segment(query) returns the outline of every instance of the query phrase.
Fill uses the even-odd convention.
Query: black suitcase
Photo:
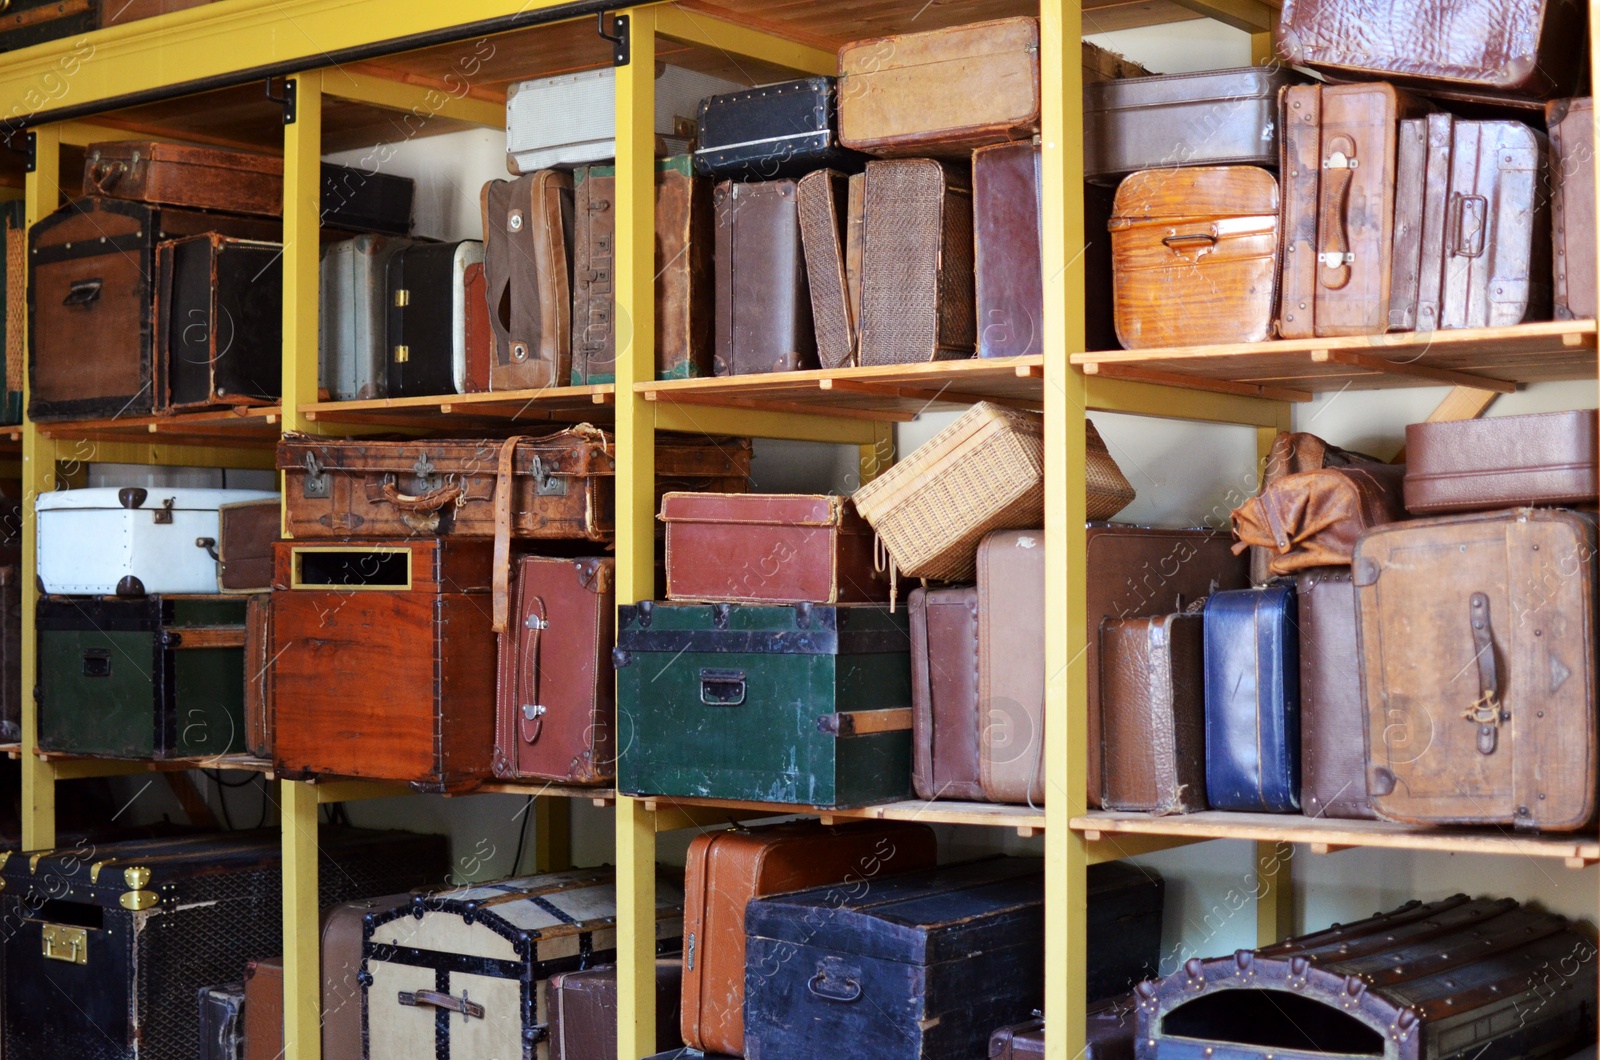
[[[200,1038],[198,1060],[244,1060],[244,1026],[243,1022],[244,982],[230,983],[199,988],[198,995]]]
[[[405,236],[411,233],[415,182],[409,178],[330,163],[322,163],[321,223],[324,227],[390,235]]]
[[[282,341],[282,245],[277,243],[234,239],[212,233],[161,244],[157,249],[157,356],[160,391],[156,397],[157,410],[186,411],[224,405],[274,404],[281,399]]]
[[[799,176],[816,169],[831,168],[847,172],[862,172],[869,157],[839,145],[835,78],[820,76],[708,97],[700,103],[697,121],[698,147],[693,157],[696,173],[717,178],[756,181]]]
[[[17,566],[0,566],[0,742],[17,742],[22,738],[20,729],[22,696],[21,673],[21,637],[22,615],[21,590],[21,568]]]
[[[465,270],[469,265],[483,262],[483,244],[474,240],[449,243],[421,243],[406,246],[390,259],[387,271],[387,305],[388,397],[458,394],[466,390],[466,303]]]

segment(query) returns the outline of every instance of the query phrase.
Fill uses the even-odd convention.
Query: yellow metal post
[[[316,403],[317,385],[320,245],[322,108],[321,71],[296,74],[296,121],[285,126],[283,261],[283,424],[288,430],[308,431],[313,424],[304,418],[304,407]]]
[[[656,37],[656,10],[637,6],[620,15],[631,20],[631,62],[617,69],[617,132],[615,248],[617,361],[616,406],[617,602],[623,604],[651,598],[654,590],[654,409],[634,390],[635,383],[655,378],[654,319],[654,113]],[[652,816],[638,799],[617,798],[616,840],[619,990],[618,1056],[634,1057],[652,1054],[656,1040],[654,952],[656,839]],[[629,733],[619,727],[619,750],[626,755]]]
[[[321,1060],[318,850],[318,793],[313,783],[284,781],[279,783],[283,868],[284,1016],[284,1060]]]
[[[889,422],[873,423],[875,438],[869,443],[864,443],[859,446],[859,484],[864,485],[885,472],[892,466],[896,458],[894,424]]]

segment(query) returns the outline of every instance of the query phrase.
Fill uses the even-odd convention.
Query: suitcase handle
[[[62,302],[62,306],[77,307],[87,307],[100,297],[103,287],[103,281],[99,278],[74,281],[71,285],[68,293]]]
[[[382,498],[398,510],[415,513],[429,513],[436,512],[452,504],[460,505],[463,501],[463,488],[458,485],[444,486],[421,495],[410,495],[401,493],[393,481],[386,481],[382,488]]]
[[[108,194],[128,171],[128,167],[126,163],[119,161],[114,163],[97,162],[91,166],[89,173],[90,180],[97,192],[103,195]]]
[[[543,631],[548,627],[548,610],[541,596],[531,595],[528,615],[523,621],[524,628],[529,631],[529,636],[519,649],[521,668],[517,689],[523,702],[518,707],[518,730],[523,742],[530,745],[535,744],[542,734],[543,717],[547,708],[539,700],[540,651]]]
[[[1478,725],[1477,748],[1482,755],[1492,754],[1496,750],[1498,729],[1501,722],[1509,719],[1509,713],[1504,711],[1498,697],[1499,688],[1498,673],[1488,599],[1485,593],[1475,591],[1469,599],[1469,613],[1479,677],[1480,696],[1463,712],[1463,719]]]
[[[1176,251],[1192,247],[1207,246],[1213,246],[1217,243],[1218,237],[1216,231],[1181,234],[1175,234],[1164,237],[1161,242],[1165,246]]]
[[[466,992],[459,998],[438,991],[421,990],[413,992],[398,991],[398,1000],[400,1004],[410,1007],[429,1006],[459,1013],[466,1018],[485,1018],[485,1008],[480,1004],[471,1002]]]
[[[1319,282],[1327,290],[1340,290],[1351,281],[1354,255],[1350,248],[1348,229],[1349,198],[1354,172],[1359,166],[1354,140],[1346,136],[1338,136],[1329,141],[1329,155],[1322,161],[1323,175],[1318,222],[1318,247]]]
[[[864,992],[859,978],[852,976],[841,976],[837,983],[830,977],[830,968],[822,967],[807,983],[808,992],[820,999],[845,1003],[850,1003],[859,999]]]
[[[710,706],[738,706],[745,702],[747,694],[746,676],[745,671],[713,669],[701,669],[700,674],[701,691],[700,696],[702,704]]]
[[[1486,196],[1457,193],[1450,198],[1448,228],[1451,234],[1452,244],[1450,251],[1453,255],[1474,258],[1482,256],[1485,246],[1488,206]]]

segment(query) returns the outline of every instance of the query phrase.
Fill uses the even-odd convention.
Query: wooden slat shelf
[[[184,442],[212,446],[240,446],[251,447],[276,444],[281,432],[281,409],[270,406],[238,406],[230,408],[156,416],[133,416],[40,423],[39,432],[44,437],[62,440],[88,440]]]
[[[1069,825],[1093,843],[1117,836],[1159,836],[1186,839],[1226,839],[1307,845],[1317,854],[1358,847],[1563,859],[1570,867],[1583,867],[1600,861],[1600,840],[1593,831],[1561,834],[1523,835],[1509,829],[1441,829],[1374,821],[1355,821],[1285,815],[1212,811],[1163,817],[1115,811],[1095,811],[1073,819]]]
[[[1043,832],[1045,821],[1044,808],[975,802],[907,800],[849,809],[830,809],[803,805],[682,797],[642,797],[647,810],[658,812],[672,809],[713,811],[699,816],[710,819],[716,812],[727,811],[729,817],[804,815],[818,816],[824,820],[882,820],[915,821],[930,824],[949,824],[1012,828],[1027,836]]]
[[[304,408],[305,417],[313,422],[386,425],[447,430],[509,427],[525,421],[581,422],[587,420],[610,421],[614,416],[614,385],[603,385],[555,387],[533,390],[315,403]]]
[[[613,788],[563,785],[539,782],[491,782],[474,789],[470,794],[506,794],[574,799],[579,800],[589,799],[597,806],[610,806],[615,804],[616,793]]]
[[[1282,400],[1308,401],[1314,393],[1350,389],[1459,385],[1510,393],[1520,383],[1593,378],[1597,370],[1595,321],[1538,322],[1499,328],[1465,329],[1193,347],[1075,353],[1069,360],[1088,374]]]
[[[20,743],[6,743],[0,745],[0,753],[13,760],[20,759],[21,755],[21,747]]]
[[[785,372],[755,375],[647,382],[634,385],[647,401],[788,413],[799,412],[839,417],[908,422],[922,412],[962,408],[980,400],[1033,410],[1043,409],[1043,356],[1030,357],[952,360],[926,363]]]
[[[159,760],[149,759],[131,759],[84,755],[45,751],[36,751],[36,755],[39,759],[58,764],[76,764],[84,776],[94,775],[94,766],[104,763],[109,774],[143,770],[165,772],[198,769],[218,769],[270,773],[272,769],[271,761],[244,754],[179,758]],[[16,748],[16,754],[20,756],[20,745],[0,745],[0,748]]]

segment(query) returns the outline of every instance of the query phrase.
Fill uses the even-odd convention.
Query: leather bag
[[[1135,1060],[1135,1028],[1134,999],[1128,996],[1110,1001],[1091,1005],[1086,1017],[1084,1054],[1077,1060]],[[1035,1018],[1028,1021],[1000,1028],[991,1035],[988,1054],[989,1060],[1041,1060],[1045,1057],[1045,1024],[1043,1018]]]
[[[364,924],[368,915],[382,913],[411,905],[409,891],[376,897],[355,899],[326,907],[322,917],[320,942],[322,1049],[323,1060],[361,1060],[363,1047],[361,990],[360,981]]]
[[[1367,793],[1365,749],[1365,708],[1361,693],[1355,592],[1349,568],[1329,567],[1299,572],[1296,578],[1299,642],[1301,733],[1301,807],[1306,816],[1342,819],[1375,819]]]
[[[1206,783],[1208,805],[1217,810],[1297,814],[1300,810],[1300,689],[1295,586],[1278,583],[1267,587],[1215,593],[1206,600],[1204,615]]]
[[[572,174],[556,170],[541,170],[510,181],[491,181],[484,185],[480,198],[485,239],[483,258],[495,342],[490,367],[490,391],[522,390],[565,385],[571,377],[573,221],[574,203]]]
[[[1426,515],[1521,506],[1591,506],[1597,504],[1597,484],[1600,480],[1600,461],[1597,457],[1597,417],[1593,409],[1563,412],[1410,424],[1406,431],[1408,461],[1404,481],[1405,508],[1413,514]]]
[[[1281,476],[1231,514],[1237,554],[1253,546],[1271,551],[1267,569],[1273,575],[1287,575],[1313,567],[1349,565],[1358,537],[1368,529],[1406,518],[1402,498],[1403,465],[1372,464],[1358,467],[1326,468]]]
[[[1314,434],[1280,431],[1275,437],[1262,469],[1260,486],[1256,492],[1258,497],[1277,480],[1288,475],[1325,468],[1360,467],[1384,467],[1387,463],[1375,457],[1334,446]],[[1275,540],[1272,547],[1250,547],[1250,584],[1263,585],[1273,577],[1268,565],[1276,552]]]
[[[1546,122],[1549,133],[1551,197],[1553,227],[1553,314],[1556,320],[1589,319],[1596,317],[1595,220],[1593,98],[1555,100],[1546,105]]]
[[[282,515],[281,498],[237,502],[218,506],[218,535],[211,545],[216,551],[218,591],[224,593],[261,593],[270,590],[273,573],[273,546],[280,537]]]
[[[1164,815],[1206,810],[1205,721],[1202,616],[1198,613],[1181,613],[1154,617],[1103,621],[1099,628],[1104,808]]]
[[[386,272],[387,294],[386,344],[388,348],[387,397],[434,396],[468,392],[468,342],[467,269],[483,261],[484,246],[479,241],[461,241],[453,243],[412,243],[400,249],[389,260]]]
[[[909,597],[913,726],[913,788],[920,799],[984,800],[985,796],[980,775],[980,746],[983,722],[979,696],[980,677],[978,619],[979,600],[977,586],[917,589]]]
[[[715,221],[714,275],[715,279],[714,372],[718,377],[817,368],[817,352],[797,201],[797,186],[794,180],[775,180],[757,183],[722,182],[712,192]]]

